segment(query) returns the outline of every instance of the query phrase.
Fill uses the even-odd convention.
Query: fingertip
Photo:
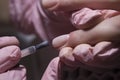
[[[74,50],[70,47],[64,47],[66,48],[62,48],[59,55],[61,61],[65,64],[71,67],[74,67],[78,65],[76,63],[78,62],[76,62],[72,52]]]
[[[67,41],[69,39],[69,35],[67,33],[66,35],[62,35],[57,37],[53,39],[52,43],[53,47],[58,48],[58,49],[62,47]]]
[[[53,79],[57,80],[58,76],[59,76],[58,73],[59,65],[60,65],[59,61],[60,61],[59,57],[55,57],[57,58],[52,59],[52,61],[50,61],[50,62],[42,77],[41,80],[52,80],[50,79],[55,80]]]
[[[11,68],[16,65],[19,61],[21,56],[21,53],[19,47],[15,46],[9,46],[5,47],[1,49],[0,50],[0,65],[1,63],[0,68],[0,73],[5,71]]]
[[[16,58],[20,58],[21,54],[20,48],[18,46],[14,45],[10,46],[8,46],[0,49],[0,54],[2,58],[6,58],[10,57],[8,58],[12,60],[13,59],[14,60],[15,59],[16,61]]]
[[[72,53],[72,50],[74,50],[70,47],[64,47],[66,48],[62,48],[59,53],[59,57],[65,57]]]
[[[82,9],[81,9],[77,11],[72,13],[71,20],[72,23],[76,28],[81,29],[89,29],[93,27],[98,23],[102,20],[99,20],[102,18],[99,18],[103,15],[101,14],[100,10],[93,10],[89,8],[84,8]],[[89,13],[89,14],[88,15],[88,13]]]
[[[84,60],[84,62],[88,62],[88,61],[93,59],[92,47],[90,45],[86,44],[81,44],[77,46],[76,46],[73,51],[73,54],[76,59],[83,62]]]
[[[69,46],[73,48],[78,45],[85,42],[86,43],[87,43],[86,40],[88,40],[88,36],[85,35],[88,33],[82,30],[75,30],[77,31],[70,32],[68,41],[66,43],[64,46],[65,47]]]
[[[106,50],[108,49],[106,48],[110,48],[112,46],[111,42],[103,41],[98,43],[93,47],[93,54],[95,55],[100,54]]]
[[[81,44],[77,46],[76,46],[73,51],[73,53],[74,53],[79,55],[79,51],[81,53],[85,53],[91,48],[93,48],[88,44]]]

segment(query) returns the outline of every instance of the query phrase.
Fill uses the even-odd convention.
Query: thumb
[[[59,61],[59,57],[57,57],[53,59],[49,64],[46,70],[45,69],[45,73],[43,75],[41,80],[58,80],[58,75],[59,77],[58,73],[58,69]]]

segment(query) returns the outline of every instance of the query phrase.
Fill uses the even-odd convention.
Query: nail
[[[68,35],[64,35],[54,38],[56,39],[53,39],[52,43],[55,48],[59,48],[63,46],[68,40],[69,39],[69,35],[67,34]]]

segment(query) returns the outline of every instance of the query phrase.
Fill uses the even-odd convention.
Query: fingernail
[[[69,35],[68,34],[66,35],[62,35],[58,37],[57,36],[54,40],[53,38],[52,44],[55,48],[59,48],[63,46],[68,40],[69,39]]]
[[[64,47],[66,48],[63,48],[60,50],[59,57],[65,56],[66,54],[70,54],[72,52],[72,48],[68,47]]]

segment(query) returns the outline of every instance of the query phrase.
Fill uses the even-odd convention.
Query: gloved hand
[[[80,67],[78,66],[86,67],[88,69],[97,70],[101,69],[99,70],[103,69],[104,70],[118,68],[120,59],[119,58],[120,54],[119,53],[120,49],[119,46],[120,46],[117,42],[117,45],[113,43],[104,41],[99,43],[98,43],[94,46],[92,46],[88,44],[81,44],[75,47],[76,48],[66,47],[61,49],[60,52],[59,56],[60,56],[62,62],[69,66],[70,67]]]
[[[60,65],[60,61],[59,57],[57,57],[53,59],[49,64],[43,75],[41,80],[59,80],[59,76],[62,74],[59,74],[59,66],[62,66]]]
[[[1,47],[0,52],[0,80],[26,80],[26,75],[25,77],[26,73],[26,70],[24,66],[20,65],[16,66],[19,61],[21,57],[21,52],[18,46],[19,45],[19,41],[14,37],[0,37],[0,49]]]
[[[94,46],[92,46],[88,44],[81,44],[75,47],[76,48],[66,47],[61,49],[59,55],[59,57],[54,58],[49,64],[41,80],[62,80],[67,78],[68,77],[64,75],[67,74],[63,72],[66,71],[71,72],[75,72],[77,68],[83,68],[90,71],[95,72],[99,72],[97,73],[103,72],[114,69],[115,68],[119,68],[120,62],[119,64],[120,58],[119,60],[120,53],[119,55],[120,49],[119,47],[120,45],[116,45],[116,43],[113,43],[104,41],[99,43]],[[75,75],[71,75],[71,77],[73,76],[74,79],[74,76]],[[70,74],[69,72],[67,75]],[[82,75],[77,75],[80,76]]]

